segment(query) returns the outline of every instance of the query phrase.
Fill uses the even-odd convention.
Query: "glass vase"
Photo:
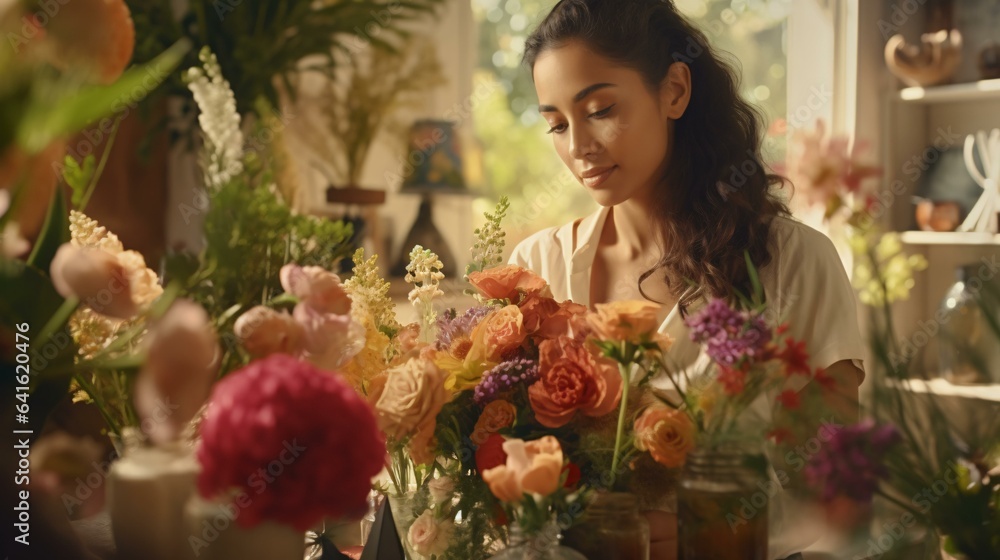
[[[528,533],[515,523],[509,527],[509,546],[490,558],[492,560],[587,560],[587,557],[576,551],[561,544],[560,530],[554,519],[536,533]]]
[[[386,497],[390,506],[395,527],[407,560],[426,560],[424,556],[416,552],[409,541],[408,534],[410,528],[415,521],[417,516],[414,511],[415,491],[407,494],[388,494]]]
[[[768,494],[761,489],[767,487],[766,460],[760,451],[726,447],[693,450],[688,456],[678,483],[678,556],[680,560],[712,559],[717,560],[767,560],[768,544]]]
[[[566,545],[582,553],[588,558],[597,558],[609,560],[649,560],[650,530],[646,518],[639,513],[638,500],[634,494],[621,492],[600,492],[595,495],[587,506],[582,519],[566,531]]]
[[[960,267],[956,272],[956,281],[943,298],[939,309],[942,337],[939,349],[941,370],[948,381],[959,384],[1000,383],[1000,337],[991,326],[1000,322],[1000,281],[978,274],[985,267],[981,262]]]

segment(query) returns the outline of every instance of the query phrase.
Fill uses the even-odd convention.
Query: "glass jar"
[[[938,315],[941,326],[941,342],[939,348],[941,373],[948,381],[957,384],[1000,383],[1000,336],[993,327],[1000,328],[1000,283],[996,277],[989,275],[990,269],[981,262],[960,267],[956,272],[957,280],[943,298]]]
[[[634,494],[619,492],[601,492],[596,494],[586,508],[581,521],[575,524],[565,533],[567,546],[583,553],[587,558],[607,560],[649,560],[650,530],[646,518],[639,513],[638,500]]]
[[[768,481],[766,475],[766,459],[758,450],[726,447],[722,448],[696,449],[689,453],[678,484],[678,559],[683,560],[710,559],[717,560],[767,560],[768,544]]]
[[[490,560],[588,560],[585,556],[574,550],[560,544],[560,528],[554,520],[547,524],[542,530],[534,534],[526,534],[516,522],[509,527],[509,546],[492,557]]]

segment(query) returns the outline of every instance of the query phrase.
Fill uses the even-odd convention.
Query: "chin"
[[[590,196],[596,203],[603,207],[612,207],[626,202],[630,197],[630,193],[624,193],[618,190],[611,188],[606,189],[587,189]]]

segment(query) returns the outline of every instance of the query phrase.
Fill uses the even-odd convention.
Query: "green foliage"
[[[485,270],[501,264],[503,260],[503,253],[506,233],[503,228],[503,221],[510,206],[509,199],[503,195],[497,203],[493,213],[484,213],[486,224],[474,230],[476,239],[471,249],[471,261],[466,270],[466,279],[471,272]]]
[[[204,307],[210,316],[217,320],[216,327],[225,340],[239,314],[255,305],[264,303],[282,291],[279,276],[280,268],[288,263],[334,269],[336,264],[348,254],[352,229],[349,224],[295,213],[279,195],[274,185],[271,166],[251,155],[245,163],[245,172],[210,194],[205,223],[205,247],[200,257],[189,255],[170,255],[167,260],[167,277],[183,281],[190,296]],[[226,344],[222,375],[246,362],[237,344]]]

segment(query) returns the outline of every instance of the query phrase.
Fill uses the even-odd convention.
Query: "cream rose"
[[[432,439],[437,415],[450,396],[443,383],[447,375],[430,360],[415,358],[389,370],[384,386],[376,404],[376,413],[380,428],[390,437],[399,440],[410,437],[410,446],[423,450]]]
[[[452,526],[452,522],[446,520],[436,521],[431,510],[425,510],[414,522],[406,535],[414,551],[427,556],[443,554],[447,549],[450,541]]]
[[[452,499],[455,491],[455,482],[451,477],[443,476],[432,480],[428,482],[428,488],[432,502],[436,505],[442,504]]]

